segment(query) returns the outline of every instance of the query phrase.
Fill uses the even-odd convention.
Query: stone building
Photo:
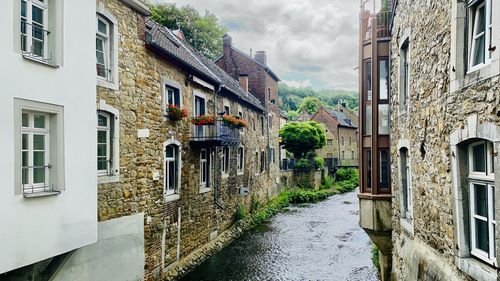
[[[311,121],[315,121],[324,125],[326,129],[327,138],[327,143],[322,149],[316,150],[317,155],[325,159],[325,164],[329,169],[340,166],[357,166],[358,162],[358,141],[357,128],[354,124],[357,119],[353,120],[347,117],[347,114],[357,117],[346,109],[342,112],[338,110],[325,109],[325,107],[321,107],[310,119]]]
[[[499,86],[500,62],[500,6],[497,1],[481,0],[477,1],[398,1],[394,16],[391,45],[392,60],[391,77],[391,142],[393,202],[393,276],[400,280],[498,280],[499,233],[496,228],[497,220],[500,214],[499,189],[494,187],[500,185],[500,163],[497,152],[500,148],[500,90]]]

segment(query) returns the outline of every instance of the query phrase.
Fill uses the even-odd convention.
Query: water
[[[283,213],[276,216],[267,223],[247,233],[214,256],[208,259],[182,280],[187,281],[203,280],[208,281],[271,280],[321,280],[358,281],[378,281],[377,273],[370,260],[370,240],[358,224],[358,199],[355,192],[346,194],[334,196],[323,202],[315,204],[307,204],[291,207]]]

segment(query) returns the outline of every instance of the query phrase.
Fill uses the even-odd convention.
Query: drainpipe
[[[216,206],[223,210],[225,209],[224,207],[219,200],[219,193],[217,177],[215,176],[215,171],[214,173],[214,202]],[[217,96],[220,92],[224,86],[223,84],[220,84],[217,90],[214,90],[214,106],[213,104],[214,116],[217,112],[217,109],[216,104],[217,100]],[[218,157],[219,147],[215,147],[215,153],[216,157],[214,157],[214,171],[218,170],[217,164],[218,162]],[[215,125],[218,126],[218,125],[219,124]]]

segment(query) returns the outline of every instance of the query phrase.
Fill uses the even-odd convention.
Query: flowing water
[[[370,259],[370,241],[368,237],[358,224],[358,204],[357,191],[347,194],[334,196],[325,201],[315,204],[307,204],[289,207],[285,212],[277,215],[268,222],[247,233],[217,254],[208,259],[182,280],[187,281],[203,280],[210,281],[271,280],[328,280],[351,281],[378,281],[377,273]]]

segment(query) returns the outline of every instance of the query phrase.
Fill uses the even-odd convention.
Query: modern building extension
[[[360,104],[359,109],[360,177],[360,224],[380,250],[382,280],[390,280],[392,248],[391,237],[391,218],[392,214],[391,207],[391,172],[389,126],[389,103],[391,98],[389,89],[390,43],[391,38],[390,27],[391,12],[392,6],[389,0],[362,0],[360,16],[359,59],[359,82]]]

